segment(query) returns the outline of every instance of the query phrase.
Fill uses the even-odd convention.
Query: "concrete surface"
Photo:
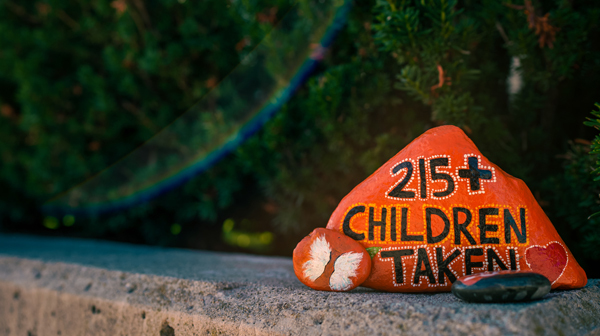
[[[303,286],[294,276],[291,259],[156,248],[97,241],[12,235],[0,235],[0,335],[40,336],[51,335],[148,335],[156,336],[209,335],[462,335],[600,335],[600,280],[592,280],[581,290],[553,292],[541,301],[517,304],[466,304],[450,294],[398,294],[377,292],[362,288],[345,293],[318,292]]]

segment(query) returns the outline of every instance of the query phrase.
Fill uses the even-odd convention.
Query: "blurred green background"
[[[525,181],[590,277],[600,277],[600,216],[587,218],[600,210],[600,184],[591,173],[596,166],[597,154],[589,154],[591,142],[598,131],[583,124],[600,95],[600,2],[593,0],[522,1],[354,0],[347,22],[318,68],[281,110],[260,131],[215,166],[172,191],[143,204],[116,212],[87,216],[68,214],[59,216],[43,214],[40,207],[47,200],[89,178],[141,145],[204,97],[247,56],[295,3],[290,1],[242,0],[64,0],[28,1],[0,0],[0,227],[1,231],[95,238],[156,245],[282,255],[290,255],[297,242],[315,227],[323,227],[341,198],[427,128],[448,124],[459,126],[472,138],[484,155],[511,174]],[[274,60],[270,72],[284,71],[284,65]]]

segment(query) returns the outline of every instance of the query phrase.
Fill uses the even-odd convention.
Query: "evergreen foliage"
[[[594,0],[571,1],[565,0],[480,0],[356,0],[347,24],[318,70],[283,109],[256,135],[213,168],[174,191],[155,200],[123,212],[91,218],[77,218],[71,227],[63,218],[45,223],[56,231],[43,228],[44,218],[37,210],[44,195],[57,193],[92,175],[139,145],[191,106],[224,76],[260,39],[290,3],[286,1],[75,1],[53,1],[30,3],[0,0],[0,104],[2,108],[0,127],[0,187],[0,219],[4,229],[19,230],[38,228],[48,231],[156,244],[172,244],[208,248],[225,248],[218,243],[221,232],[275,232],[274,252],[286,253],[312,228],[326,225],[328,217],[344,195],[419,134],[433,126],[452,123],[464,129],[488,158],[528,184],[579,261],[590,266],[600,258],[591,248],[599,243],[598,217],[586,218],[598,209],[598,184],[588,172],[594,164],[582,139],[592,135],[582,124],[590,104],[596,98],[600,71],[600,3]],[[185,233],[197,240],[193,244],[181,238]],[[118,4],[128,5],[121,13]]]
[[[598,130],[600,130],[600,115],[600,104],[596,103],[595,105],[598,110],[594,110],[590,113],[597,119],[593,119],[588,117],[588,121],[584,122],[585,125],[596,128]],[[600,135],[596,135],[591,144],[591,148],[590,155],[593,156],[600,154]],[[596,161],[596,164],[593,173],[597,175],[600,175],[600,161]],[[600,181],[600,176],[596,176],[594,179],[596,181]]]
[[[553,191],[547,193],[545,210],[554,216],[553,223],[576,257],[590,277],[597,277],[596,265],[600,257],[597,247],[600,242],[600,216],[590,216],[600,211],[600,201],[598,197],[600,193],[600,182],[591,173],[596,163],[596,155],[589,155],[590,147],[588,142],[578,138],[578,142],[570,142],[568,151],[562,156],[563,162],[563,171],[546,179],[542,187],[546,190]]]
[[[233,3],[225,1],[188,2],[171,0],[157,1],[63,1],[18,2],[10,0],[0,0],[0,102],[3,120],[0,124],[1,183],[3,187],[1,216],[6,225],[24,225],[28,222],[35,227],[42,223],[38,209],[42,201],[87,179],[133,150],[193,105],[235,67],[245,55],[252,50],[290,6],[288,1],[246,1]],[[93,236],[103,236],[107,234],[143,230],[139,241],[153,243],[164,241],[164,233],[174,221],[215,220],[217,211],[231,204],[231,195],[241,188],[242,178],[224,167],[220,173],[209,173],[210,179],[198,179],[183,189],[187,196],[181,207],[169,197],[159,204],[149,204],[106,218],[92,218],[84,231]],[[217,196],[209,189],[223,190]],[[173,218],[172,212],[176,207],[178,215]]]

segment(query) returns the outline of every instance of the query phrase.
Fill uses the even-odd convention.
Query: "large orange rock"
[[[580,288],[587,283],[586,275],[560,237],[524,182],[509,175],[482,155],[472,141],[458,127],[443,126],[429,130],[416,139],[350,192],[340,203],[330,218],[327,227],[349,236],[367,248],[378,250],[372,260],[371,274],[362,285],[381,290],[399,292],[426,292],[449,291],[453,281],[462,276],[486,271],[505,270],[529,270],[545,275],[550,281],[554,289]]]

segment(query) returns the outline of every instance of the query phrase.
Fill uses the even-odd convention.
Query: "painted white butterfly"
[[[356,276],[356,272],[362,259],[362,253],[348,252],[339,256],[334,263],[334,269],[329,282],[330,289],[341,291],[349,289],[352,285],[350,278]],[[326,265],[330,262],[332,250],[324,235],[315,239],[310,248],[310,259],[304,264],[303,269],[304,276],[310,280],[313,281],[322,275],[325,269]]]
[[[331,276],[330,281],[330,288],[333,290],[337,290],[341,291],[349,289],[352,285],[350,278],[356,276],[356,271],[363,257],[361,253],[352,252],[348,252],[343,254],[337,258],[334,264],[334,271]]]
[[[324,236],[320,236],[322,237],[317,237],[310,247],[310,259],[304,264],[303,269],[305,277],[312,281],[316,280],[323,273],[326,266],[329,262],[331,257],[331,248]]]

